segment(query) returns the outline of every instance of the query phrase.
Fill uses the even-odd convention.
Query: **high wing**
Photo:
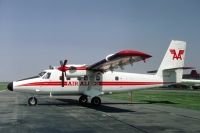
[[[128,50],[125,50],[118,52],[114,54],[109,55],[104,59],[88,67],[91,70],[102,71],[104,72],[109,70],[113,71],[115,69],[119,68],[119,67],[123,69],[123,66],[128,64],[132,64],[139,61],[143,60],[144,61],[148,58],[152,57],[152,56],[139,51]]]

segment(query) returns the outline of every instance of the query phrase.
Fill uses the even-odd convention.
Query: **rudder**
[[[182,69],[178,69],[184,67],[184,63],[186,50],[186,42],[182,41],[172,40],[163,59],[159,68],[156,75],[159,76],[163,77],[165,83],[166,82],[180,82],[182,78],[183,72],[183,70]]]

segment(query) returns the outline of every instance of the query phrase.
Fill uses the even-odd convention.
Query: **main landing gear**
[[[91,100],[91,104],[95,106],[97,106],[101,105],[101,99],[98,97],[93,97]]]
[[[31,106],[33,106],[37,105],[37,98],[35,97],[30,97],[28,100],[28,104]]]
[[[79,99],[79,103],[82,105],[86,105],[88,101],[88,99],[86,95],[82,95]]]
[[[98,106],[101,105],[101,99],[100,98],[96,96],[97,97],[93,97],[91,100],[91,104],[94,106]],[[79,99],[79,102],[80,104],[85,106],[88,102],[88,99],[86,95],[82,95]]]

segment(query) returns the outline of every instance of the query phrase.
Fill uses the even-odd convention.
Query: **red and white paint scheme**
[[[104,59],[92,65],[67,65],[67,60],[63,61],[65,62],[60,61],[60,66],[51,68],[42,72],[37,76],[25,79],[12,82],[8,84],[8,90],[13,91],[25,93],[29,93],[33,95],[47,95],[51,96],[68,95],[80,95],[79,102],[83,105],[87,103],[89,97],[93,105],[101,105],[101,99],[97,96],[104,94],[112,94],[110,93],[129,91],[139,89],[143,89],[173,84],[180,82],[182,79],[185,55],[186,46],[186,42],[182,41],[178,41],[172,40],[170,45],[158,70],[156,74],[152,75],[148,74],[143,74],[129,73],[119,72],[113,71],[118,68],[124,69],[123,68],[124,65],[132,64],[141,61],[145,61],[152,56],[142,52],[130,50],[125,50],[109,55]],[[36,105],[37,101],[36,97],[30,97],[28,100],[29,105]]]

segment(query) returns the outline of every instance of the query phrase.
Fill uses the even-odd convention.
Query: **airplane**
[[[38,101],[36,96],[43,95],[52,97],[55,96],[61,96],[76,95],[80,96],[79,101],[80,105],[85,105],[88,103],[88,99],[91,99],[91,105],[96,106],[101,105],[101,100],[99,96],[105,94],[110,94],[120,92],[130,91],[140,89],[146,89],[156,87],[160,87],[175,84],[181,82],[183,73],[185,56],[186,46],[186,42],[176,40],[172,40],[158,70],[154,75],[150,74],[130,73],[113,71],[119,68],[123,69],[124,66],[130,64],[132,65],[137,62],[142,61],[146,62],[146,60],[153,56],[140,51],[130,50],[123,50],[116,53],[108,55],[105,59],[91,65],[81,65],[67,64],[68,60],[60,61],[60,66],[56,67],[51,67],[48,69],[43,71],[36,76],[16,81],[11,82],[7,85],[8,90],[18,92],[30,94],[32,95],[28,100],[28,104],[31,106],[37,105]]]
[[[193,90],[200,89],[200,75],[196,70],[192,70],[190,74],[184,74],[183,77],[181,84],[182,84]]]

